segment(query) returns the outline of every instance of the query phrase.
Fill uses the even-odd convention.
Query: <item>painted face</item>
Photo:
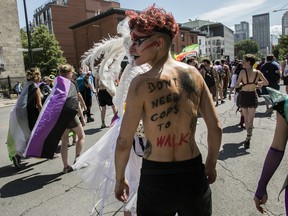
[[[149,61],[148,57],[151,56],[152,52],[152,48],[157,46],[157,44],[156,37],[153,36],[157,34],[155,33],[154,33],[147,35],[144,34],[136,31],[137,30],[133,30],[131,33],[132,44],[129,51],[132,56],[134,56],[135,63],[136,65],[140,65],[145,63],[149,63]]]

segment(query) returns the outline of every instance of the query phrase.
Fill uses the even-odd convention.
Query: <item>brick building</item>
[[[18,50],[22,47],[20,35],[20,30],[16,0],[0,0],[0,13],[2,17],[2,20],[0,24],[0,76],[1,86],[7,84],[6,80],[3,81],[2,78],[7,78],[8,74],[11,77],[24,77],[25,75],[24,62],[22,52]],[[2,85],[2,81],[6,83]]]
[[[54,34],[60,46],[64,56],[71,65],[77,65],[77,62],[75,53],[73,35],[71,29],[69,29],[69,26],[80,22],[95,16],[102,13],[111,8],[119,8],[120,4],[118,0],[109,1],[101,0],[51,0],[41,6],[34,11],[34,26],[38,26],[42,24],[46,25],[50,32]]]
[[[125,14],[126,9],[120,8],[112,8],[105,12],[78,23],[69,27],[73,30],[74,43],[76,56],[77,67],[78,69],[82,54],[88,50],[93,47],[93,44],[100,41],[101,39],[106,38],[110,36],[115,36],[117,33],[117,24],[121,21],[126,17]],[[180,53],[183,48],[194,43],[198,43],[198,32],[191,30],[191,28],[179,25],[180,29],[178,33],[173,40],[173,43],[171,47],[171,51],[176,53]]]

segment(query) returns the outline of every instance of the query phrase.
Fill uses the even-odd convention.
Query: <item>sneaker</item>
[[[67,167],[63,169],[63,174],[66,174],[73,171],[73,168],[72,167],[68,165]]]
[[[94,122],[94,118],[90,117],[91,118],[87,118],[87,123],[92,122]]]
[[[222,99],[221,104],[224,104],[226,102],[223,100]]]
[[[107,126],[104,122],[101,126],[101,128],[106,128]]]
[[[250,147],[250,140],[246,140],[244,144],[244,148],[247,149],[251,148]]]
[[[21,168],[21,164],[20,166],[21,162],[21,157],[20,156],[16,154],[16,155],[12,157],[12,159],[14,166],[18,168],[19,170]]]

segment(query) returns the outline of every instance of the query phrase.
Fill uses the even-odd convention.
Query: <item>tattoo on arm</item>
[[[127,140],[124,138],[120,136],[117,138],[117,143],[119,143],[121,145],[126,146],[127,144]]]
[[[144,152],[143,157],[147,159],[151,154],[152,152],[152,146],[149,140],[148,139],[144,150]]]

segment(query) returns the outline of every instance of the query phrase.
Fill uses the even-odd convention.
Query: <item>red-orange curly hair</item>
[[[153,5],[147,8],[141,12],[139,14],[134,11],[128,10],[130,11],[126,11],[126,15],[130,18],[129,25],[130,29],[137,29],[137,31],[147,34],[149,34],[153,32],[159,32],[167,34],[173,39],[174,37],[178,32],[179,28],[172,14],[171,13],[167,13],[163,8],[157,8],[154,3]]]

